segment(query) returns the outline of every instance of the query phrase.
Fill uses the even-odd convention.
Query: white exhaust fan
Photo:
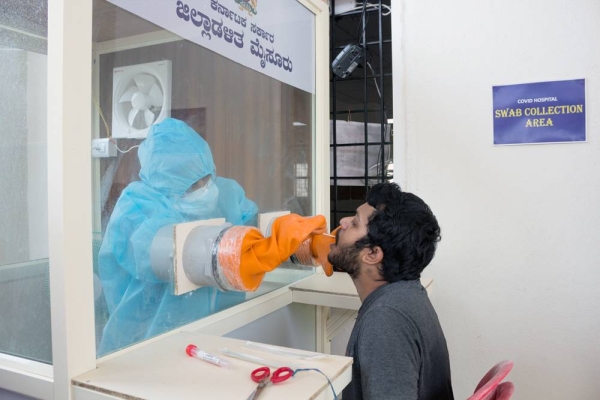
[[[171,61],[165,60],[157,62],[114,68],[113,73],[113,93],[112,134],[113,138],[145,138],[150,126],[170,117],[171,107]]]

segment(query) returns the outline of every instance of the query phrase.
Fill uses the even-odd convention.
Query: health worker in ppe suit
[[[215,166],[210,148],[204,139],[184,122],[173,119],[168,119],[151,127],[147,136],[138,149],[141,181],[133,182],[127,186],[118,199],[107,227],[99,253],[99,271],[108,308],[109,316],[98,351],[99,356],[111,352],[193,321],[239,303],[245,298],[245,294],[237,292],[220,292],[214,287],[204,287],[180,296],[173,295],[173,283],[159,280],[153,272],[150,258],[151,244],[156,233],[162,226],[196,220],[222,217],[234,225],[249,225],[255,223],[258,208],[256,204],[245,197],[244,190],[236,181],[216,176]]]

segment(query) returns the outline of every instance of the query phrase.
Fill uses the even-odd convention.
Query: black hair
[[[440,228],[436,218],[427,204],[419,197],[411,193],[401,191],[400,187],[394,183],[381,183],[373,186],[368,193],[366,200],[375,210],[370,217],[367,227],[367,235],[356,242],[356,246],[373,248],[378,245],[383,251],[383,259],[380,271],[384,279],[388,282],[418,279],[424,268],[430,263],[434,256],[437,244],[441,239]]]

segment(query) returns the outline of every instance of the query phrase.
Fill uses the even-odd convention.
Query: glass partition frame
[[[52,375],[52,366],[46,364],[51,356],[49,280],[48,274],[47,187],[46,177],[47,153],[46,99],[47,55],[47,0],[37,0],[23,4],[13,1],[3,2],[0,7],[0,35],[3,75],[1,79],[4,98],[3,109],[0,113],[5,135],[3,139],[2,172],[3,198],[0,202],[3,214],[0,238],[0,266],[3,302],[0,320],[0,334],[2,338],[0,348],[0,372],[6,371],[10,378],[5,380],[0,377],[0,394],[16,385],[20,377],[10,372],[24,368],[45,378]]]
[[[119,112],[136,112],[127,101],[118,100],[125,91],[144,89],[128,73],[148,74],[165,92],[171,117],[185,122],[205,140],[216,166],[217,185],[220,189],[219,202],[230,196],[236,199],[235,183],[245,190],[244,208],[249,203],[257,204],[259,212],[285,210],[302,215],[314,215],[314,189],[306,184],[314,179],[314,94],[274,78],[272,68],[255,71],[246,60],[234,60],[225,55],[230,46],[216,35],[212,41],[187,40],[177,34],[185,25],[151,19],[159,26],[146,22],[142,9],[131,13],[107,0],[95,0],[94,15],[93,89],[94,105],[92,134],[95,139],[111,137],[117,148],[116,157],[93,158],[94,178],[94,252],[100,250],[94,265],[94,273],[108,297],[99,296],[96,300],[96,340],[100,357],[190,324],[306,277],[314,272],[314,268],[301,268],[285,263],[264,276],[259,288],[248,293],[202,288],[186,296],[173,296],[173,288],[147,275],[148,261],[137,251],[150,246],[153,230],[166,219],[183,218],[185,222],[198,219],[227,217],[227,222],[254,226],[257,222],[236,215],[238,203],[228,202],[205,217],[178,213],[178,195],[166,193],[177,188],[176,182],[165,183],[163,174],[173,175],[180,166],[165,154],[184,150],[172,142],[162,140],[160,148],[152,146],[152,156],[142,156],[137,147],[154,141],[144,139],[148,132],[134,138],[123,138],[126,121],[117,119]],[[118,303],[117,284],[108,271],[123,273],[120,282],[132,277],[126,293],[138,293],[139,285],[160,295],[147,301],[132,295]],[[310,34],[303,35],[313,47],[308,50],[315,57],[314,14],[300,4],[288,0],[292,15],[304,24],[310,21]],[[273,28],[280,41],[289,25],[278,21]],[[205,7],[209,18],[220,18],[205,4],[194,2],[189,7]],[[248,18],[248,28],[255,23],[262,26],[264,20]],[[259,5],[265,14],[273,4],[264,2]],[[142,320],[134,311],[144,308],[146,317]],[[301,60],[296,59],[294,70],[303,71]],[[247,45],[252,43],[249,28],[245,32]],[[135,256],[121,253],[125,245]],[[150,108],[155,115],[163,114],[159,108]],[[171,72],[166,74],[160,66],[166,64]],[[132,125],[140,130],[139,122],[136,116]],[[283,11],[282,17],[287,22],[291,16]],[[108,316],[111,304],[116,315]],[[180,139],[180,130],[171,134]],[[223,177],[228,184],[218,184]],[[143,214],[144,223],[138,223]]]
[[[48,116],[49,244],[51,271],[51,295],[53,366],[33,362],[25,363],[16,357],[12,359],[0,358],[0,384],[7,389],[26,395],[44,399],[72,399],[71,379],[97,367],[94,334],[92,271],[92,184],[89,133],[85,127],[92,127],[92,107],[90,102],[92,83],[92,2],[76,0],[54,0],[48,4]],[[314,213],[328,215],[329,189],[328,78],[329,74],[328,7],[324,0],[296,0],[315,14],[316,59],[316,90],[313,109],[315,131],[313,147],[316,153],[313,159],[315,206]],[[220,332],[217,326],[213,332]],[[138,345],[148,345],[150,341]],[[108,357],[118,356],[119,352]]]

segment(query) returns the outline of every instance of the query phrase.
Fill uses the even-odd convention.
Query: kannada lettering
[[[274,43],[275,37],[274,39],[274,35],[267,32],[262,29],[255,24],[253,22],[251,25],[251,32],[256,34],[266,40],[268,40],[272,43]]]
[[[267,63],[269,63],[292,73],[292,60],[288,57],[282,57],[279,53],[275,53],[275,49],[264,49],[260,43],[259,39],[249,41],[251,44],[250,50],[252,55],[259,56],[261,68],[265,68]]]
[[[211,8],[216,11],[217,11],[226,18],[228,18],[243,27],[246,27],[247,23],[247,18],[243,18],[239,15],[220,4],[218,0],[211,0]]]
[[[243,48],[244,44],[243,42],[244,32],[240,33],[224,25],[223,20],[217,21],[197,10],[188,6],[181,1],[177,1],[177,7],[176,12],[178,17],[186,21],[190,21],[197,27],[202,29],[202,37],[207,37],[210,41],[213,35],[224,40],[229,43],[232,43],[239,48]]]

